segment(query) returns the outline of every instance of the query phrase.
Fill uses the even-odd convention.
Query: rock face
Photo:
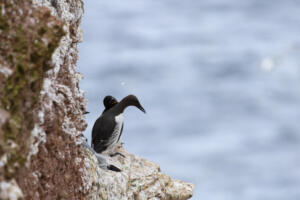
[[[78,86],[81,76],[76,70],[76,63],[78,54],[77,45],[82,39],[82,33],[79,25],[83,12],[83,2],[79,0],[35,0],[31,1],[5,0],[0,2],[0,161],[0,199],[133,199],[187,199],[192,196],[193,185],[174,180],[160,172],[159,166],[146,160],[130,154],[123,149],[120,149],[127,158],[117,157],[108,160],[123,170],[120,174],[99,168],[97,160],[93,153],[81,145],[80,136],[87,126],[83,114],[87,102]]]
[[[77,56],[77,44],[81,39],[81,32],[79,28],[80,19],[83,12],[83,3],[79,1],[31,1],[5,0],[0,3],[1,8],[0,21],[0,82],[0,110],[1,114],[0,145],[0,155],[1,159],[0,178],[1,184],[0,199],[15,199],[22,196],[26,199],[83,199],[86,195],[82,189],[81,168],[83,164],[76,162],[76,158],[82,157],[82,150],[76,143],[76,139],[86,127],[82,113],[85,103],[83,92],[79,91],[78,82],[81,76],[75,71]],[[7,195],[11,191],[15,191],[15,195]]]

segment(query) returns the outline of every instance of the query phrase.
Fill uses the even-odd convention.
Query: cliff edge
[[[122,172],[112,172],[114,171],[100,169],[98,166],[97,160],[93,153],[86,149],[84,161],[85,162],[87,171],[85,173],[88,178],[85,185],[89,186],[90,194],[90,199],[109,199],[128,200],[126,199],[144,200],[148,199],[155,200],[182,200],[189,199],[192,195],[194,185],[177,180],[170,179],[170,177],[162,173],[159,166],[155,163],[129,153],[121,147],[117,150],[126,157],[118,156],[112,158],[108,158],[109,163],[113,164],[122,170]]]
[[[0,162],[0,199],[31,199],[109,199],[113,200],[132,199],[174,199],[178,200],[191,198],[193,190],[193,185],[172,179],[166,175],[162,174],[158,165],[139,157],[132,155],[122,148],[119,149],[126,157],[107,158],[111,162],[123,170],[119,173],[99,168],[97,159],[91,151],[83,146],[80,137],[87,126],[83,115],[87,102],[79,86],[79,82],[82,76],[76,70],[76,63],[78,55],[77,45],[82,39],[82,33],[80,23],[83,12],[83,2],[79,0],[27,0],[23,1],[15,0],[5,0],[0,2]]]

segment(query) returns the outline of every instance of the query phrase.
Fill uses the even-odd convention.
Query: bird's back
[[[113,117],[109,115],[103,114],[97,119],[93,127],[92,132],[92,146],[97,153],[101,153],[103,151],[107,148],[109,144],[109,140],[114,129],[115,125],[115,121]]]

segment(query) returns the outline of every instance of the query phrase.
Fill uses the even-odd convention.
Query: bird
[[[109,95],[107,96],[103,99],[103,104],[105,108],[103,112],[102,111],[102,116],[103,114],[104,113],[115,105],[119,103],[118,102],[116,98],[112,96]],[[94,145],[92,140],[91,146],[93,149]]]
[[[123,113],[125,109],[129,106],[134,106],[141,110],[142,112],[146,113],[145,109],[141,105],[137,97],[131,94],[122,99],[119,103],[115,104],[115,101],[108,96],[104,98],[104,104],[108,105],[114,105],[110,108],[105,110],[99,118],[95,122],[92,131],[92,147],[97,153],[101,153],[105,151],[112,151],[108,153],[112,156],[116,154],[111,154],[114,149],[115,144],[119,142],[123,129]]]
[[[116,98],[113,97],[109,95],[110,96],[106,96],[103,101],[103,102],[105,109],[102,113],[106,112],[106,111],[118,103],[118,100],[117,102]],[[83,114],[85,115],[90,113],[90,112],[85,110],[84,112],[83,110]]]
[[[87,138],[82,134],[80,139],[83,146],[91,151],[96,157],[98,161],[99,165],[99,167],[105,169],[117,172],[121,172],[122,170],[117,167],[113,165],[108,163],[106,158],[105,156],[98,153],[91,147],[89,146],[87,142]],[[103,102],[105,109],[102,114],[111,108],[119,102],[113,97],[111,96],[106,96],[103,101]],[[89,113],[88,111],[84,111],[83,115],[84,114],[88,114]]]
[[[118,104],[118,103],[117,99],[112,96],[108,95],[110,96],[106,96],[103,101],[104,106],[105,108],[103,112],[102,113],[102,114],[117,104]]]

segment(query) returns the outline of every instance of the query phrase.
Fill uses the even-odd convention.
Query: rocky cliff
[[[5,0],[0,2],[0,162],[0,199],[110,199],[114,200],[129,199],[188,199],[192,196],[193,185],[174,180],[161,173],[159,166],[154,163],[130,154],[123,149],[120,149],[126,157],[107,158],[122,170],[121,174],[99,168],[95,155],[81,144],[80,136],[87,126],[83,114],[86,104],[83,92],[79,88],[78,83],[82,76],[76,72],[76,63],[78,54],[77,45],[82,39],[82,33],[79,25],[83,12],[83,2],[79,0],[35,0],[31,1]]]

